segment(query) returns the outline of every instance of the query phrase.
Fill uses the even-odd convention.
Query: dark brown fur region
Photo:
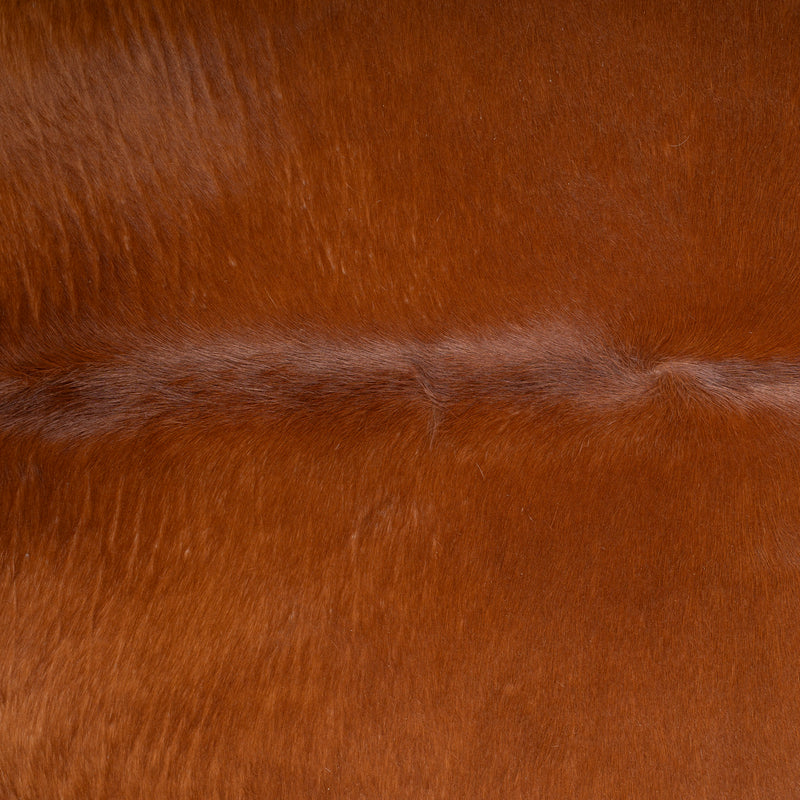
[[[0,798],[461,798],[777,800],[800,797],[800,15],[791,3],[582,2],[438,3],[39,0],[0,6]]]

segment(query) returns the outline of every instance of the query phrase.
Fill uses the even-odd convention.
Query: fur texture
[[[36,0],[0,6],[0,799],[66,798],[715,798],[797,798],[800,785],[800,11],[790,3],[291,3]]]

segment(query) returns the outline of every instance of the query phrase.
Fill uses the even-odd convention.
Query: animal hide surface
[[[0,4],[0,800],[294,798],[784,799],[800,798],[800,7],[785,2],[319,2],[38,0]]]

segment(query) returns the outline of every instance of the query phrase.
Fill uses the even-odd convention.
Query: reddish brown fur
[[[789,3],[293,3],[39,0],[0,6],[0,798],[263,798],[797,798],[800,785],[800,12]]]

